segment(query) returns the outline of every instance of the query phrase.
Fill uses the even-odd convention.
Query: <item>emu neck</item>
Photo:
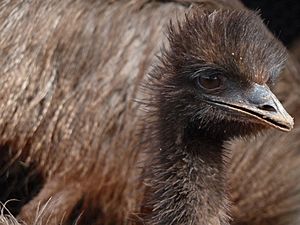
[[[171,224],[175,225],[179,224],[210,225],[225,225],[229,224],[227,214],[226,216],[227,200],[225,192],[223,152],[222,140],[218,140],[210,139],[204,136],[205,131],[199,131],[193,134],[185,131],[179,131],[172,127],[164,125],[163,133],[160,134],[159,151],[158,151],[152,167],[152,186],[153,190],[152,203],[153,211],[149,224]]]

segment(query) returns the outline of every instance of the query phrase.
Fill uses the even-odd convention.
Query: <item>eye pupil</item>
[[[215,89],[221,86],[221,79],[217,76],[209,76],[207,77],[199,77],[198,80],[198,84],[203,88],[208,89],[210,90]]]

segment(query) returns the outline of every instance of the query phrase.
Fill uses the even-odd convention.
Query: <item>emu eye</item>
[[[217,89],[222,85],[222,81],[220,77],[221,76],[216,75],[213,75],[209,76],[201,76],[197,77],[197,85],[204,89],[211,90]]]

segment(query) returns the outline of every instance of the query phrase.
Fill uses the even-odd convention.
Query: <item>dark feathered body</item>
[[[146,218],[152,206],[147,200],[153,196],[146,188],[149,178],[144,181],[144,172],[147,159],[152,158],[153,148],[157,146],[157,133],[151,131],[155,119],[152,115],[152,108],[148,105],[149,112],[140,109],[140,104],[133,100],[149,98],[139,89],[155,60],[155,54],[160,55],[162,43],[167,43],[164,33],[171,18],[184,19],[184,13],[190,11],[192,1],[58,1],[44,1],[13,1],[0,3],[0,75],[0,98],[1,190],[1,202],[18,197],[23,201],[11,208],[18,217],[32,224],[36,217],[36,210],[42,215],[37,220],[36,224],[67,224],[76,221],[79,216],[78,224],[131,224]],[[300,132],[296,128],[292,134],[286,135],[272,131],[255,146],[245,143],[228,146],[233,150],[229,171],[229,183],[218,183],[220,176],[215,179],[221,194],[228,188],[233,196],[213,195],[209,192],[200,193],[195,190],[196,198],[207,200],[213,198],[219,211],[226,224],[230,213],[234,220],[243,224],[261,225],[268,224],[297,224],[298,190],[297,150],[299,143],[294,141]],[[297,70],[295,63],[291,62],[283,78],[287,81],[280,86],[278,91],[291,113],[297,117],[297,107],[299,96]],[[243,7],[236,1],[195,1],[204,9]],[[192,215],[193,207],[189,208],[184,204],[181,212]],[[199,215],[205,217],[219,212],[200,212]],[[221,224],[218,220],[212,219],[209,224]],[[174,183],[169,183],[170,191],[174,191]],[[294,177],[286,177],[292,169]],[[287,143],[285,152],[280,143]],[[172,137],[179,143],[182,137]],[[228,204],[226,198],[233,200],[233,204]],[[256,60],[265,60],[263,54]],[[214,158],[219,162],[224,158]],[[220,172],[226,173],[220,166]],[[161,174],[171,171],[165,170]],[[175,154],[171,157],[181,156]],[[281,167],[277,167],[280,161]]]

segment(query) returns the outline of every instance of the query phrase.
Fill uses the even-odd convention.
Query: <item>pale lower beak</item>
[[[254,118],[259,122],[269,126],[273,127],[282,131],[290,131],[293,127],[294,123],[293,119],[286,111],[280,102],[267,86],[263,85],[255,85],[252,89],[242,95],[243,96],[233,98],[227,101],[222,101],[218,100],[213,102],[213,103],[236,111],[240,113],[245,114]]]

